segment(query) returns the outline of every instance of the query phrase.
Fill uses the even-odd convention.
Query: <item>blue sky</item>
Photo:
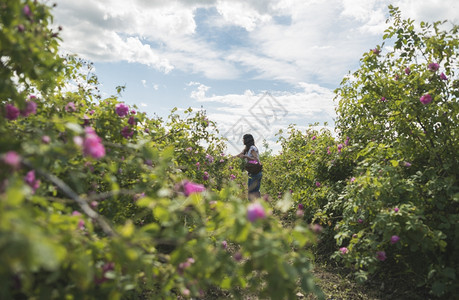
[[[325,121],[333,131],[334,108],[333,91],[348,72],[357,69],[363,53],[381,43],[390,4],[400,7],[403,17],[421,21],[449,20],[459,24],[459,6],[456,0],[401,0],[387,1],[331,0],[327,1],[309,0],[179,0],[171,1],[149,0],[57,0],[54,23],[63,27],[61,48],[63,52],[76,54],[94,63],[95,72],[99,79],[103,96],[114,95],[116,86],[126,85],[121,100],[138,107],[149,114],[164,117],[175,107],[182,111],[188,108],[205,109],[210,119],[217,123],[221,133],[231,140],[228,151],[234,153],[240,140],[239,133],[252,132],[259,143],[264,137],[276,151],[275,134],[279,129],[286,130],[289,124],[296,124],[300,129],[318,121],[323,128]]]

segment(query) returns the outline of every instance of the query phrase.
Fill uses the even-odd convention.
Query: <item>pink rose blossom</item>
[[[131,114],[135,115],[136,113],[136,112],[133,108],[131,111]]]
[[[40,185],[40,180],[37,180],[35,176],[35,172],[36,171],[32,170],[28,172],[24,178],[24,180],[33,190],[34,193],[39,187]]]
[[[238,262],[240,262],[242,259],[242,254],[239,252],[238,252],[234,254],[233,258]]]
[[[357,179],[354,177],[352,177],[350,180],[351,184],[352,183]]]
[[[345,145],[348,146],[349,144],[349,140],[351,139],[347,136],[345,141]]]
[[[298,204],[298,209],[301,210],[305,209],[304,208],[304,205],[301,203]]]
[[[20,113],[19,109],[13,105],[11,104],[7,104],[5,105],[6,113],[6,118],[11,121],[17,119]]]
[[[95,110],[92,110],[88,112],[90,113],[88,114],[93,115],[95,112]]]
[[[409,75],[411,72],[410,68],[408,66],[407,69],[406,67],[404,71],[406,75]]]
[[[404,162],[403,165],[406,167],[411,167],[412,164],[408,162]]]
[[[430,103],[432,100],[432,96],[430,94],[426,94],[420,97],[420,102],[425,105]]]
[[[25,16],[30,17],[32,13],[30,7],[27,5],[26,4],[23,8],[23,12]]]
[[[221,244],[223,249],[227,249],[227,241],[224,240],[224,242],[223,240]]]
[[[72,212],[72,216],[81,216],[82,215],[78,210],[77,212],[76,210]]]
[[[197,162],[196,165],[198,171],[200,168],[200,162]]]
[[[394,210],[394,212],[397,212],[395,213],[399,212],[399,208],[397,207],[395,207]]]
[[[330,147],[327,147],[327,154],[331,154],[330,149]]]
[[[66,104],[65,109],[66,112],[72,112],[76,111],[76,107],[74,102],[70,102]]]
[[[230,180],[235,180],[236,178],[237,177],[233,174],[230,175]]]
[[[312,225],[311,224],[310,228],[313,232],[317,234],[322,232],[323,231],[323,227],[320,225],[316,223]]]
[[[442,72],[440,75],[440,79],[445,80],[445,81],[448,80],[448,79],[444,73]]]
[[[381,97],[380,100],[380,102],[386,102],[386,98],[385,97]]]
[[[383,261],[385,261],[387,257],[386,258],[386,254],[385,251],[378,251],[377,253],[376,251],[376,256],[378,260]]]
[[[342,255],[347,254],[349,251],[347,247],[343,247],[339,248],[339,250],[340,251]]]
[[[317,181],[316,181],[315,185],[317,186],[315,187],[320,187],[321,185],[321,183]]]
[[[117,105],[116,103],[115,109],[116,113],[121,117],[124,117],[128,115],[129,111],[129,107],[126,105],[122,103],[118,103]]]
[[[429,62],[428,67],[429,70],[434,72],[438,70],[439,68],[439,64],[435,63],[430,63]]]
[[[17,30],[20,32],[24,32],[25,30],[25,26],[22,24],[20,24],[17,26]]]
[[[315,140],[317,137],[314,135],[312,138],[312,140]]]
[[[84,230],[85,228],[85,221],[81,219],[78,221],[78,227],[80,230]]]
[[[396,235],[393,235],[391,238],[390,242],[392,243],[390,244],[394,244],[397,243],[400,239],[400,237]]]
[[[45,135],[41,137],[43,138],[41,139],[44,144],[49,144],[51,142],[51,138],[49,136]]]
[[[359,218],[358,220],[358,224],[359,222],[360,224],[363,223],[363,220]]]
[[[134,131],[132,129],[127,126],[126,126],[121,130],[121,134],[124,138],[128,139],[132,137],[134,133]]]
[[[191,152],[192,150],[192,148],[191,147],[187,147],[185,150],[188,152]]]
[[[105,156],[105,149],[102,143],[102,142],[101,138],[97,135],[93,128],[89,127],[85,127],[86,135],[83,142],[83,154],[86,156],[90,156],[96,159],[97,159],[101,158]]]
[[[204,172],[203,179],[204,180],[208,180],[209,179],[209,175],[208,172]]]
[[[13,151],[9,151],[4,155],[3,159],[4,163],[5,163],[10,166],[14,169],[19,169],[21,161],[21,158],[17,152]]]
[[[29,116],[31,114],[35,114],[37,110],[37,104],[33,101],[27,101],[26,104],[26,108],[23,110],[21,110],[20,114],[25,117]]]
[[[204,191],[205,191],[205,187],[203,185],[187,181],[186,180],[183,184],[184,192],[186,196],[188,196],[194,193],[200,193]]]
[[[344,147],[343,144],[338,144],[337,148],[339,153],[340,153],[343,147]]]
[[[381,50],[377,48],[373,49],[370,50],[374,53],[372,54],[379,55],[381,51]]]
[[[260,203],[256,202],[256,203],[250,203],[247,209],[247,217],[250,222],[253,222],[257,220],[258,219],[262,219],[266,217],[266,214],[264,208]]]
[[[129,116],[128,123],[129,124],[132,126],[135,126],[136,124],[135,118],[132,116],[130,118]]]

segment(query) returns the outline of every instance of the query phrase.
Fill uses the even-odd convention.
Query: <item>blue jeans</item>
[[[260,192],[260,188],[262,176],[262,172],[257,173],[259,174],[253,174],[253,175],[249,173],[248,182],[248,193],[249,199],[252,197],[261,197]]]

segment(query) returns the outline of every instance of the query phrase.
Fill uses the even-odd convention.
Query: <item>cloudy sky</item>
[[[167,116],[172,108],[177,107],[182,111],[189,107],[206,110],[210,119],[217,122],[221,134],[230,139],[229,152],[235,152],[233,145],[240,149],[241,133],[252,132],[259,142],[263,138],[273,142],[278,129],[286,130],[290,123],[302,128],[316,122],[333,127],[334,111],[333,92],[347,73],[358,68],[362,54],[381,43],[390,4],[400,7],[403,17],[421,21],[449,20],[459,24],[459,5],[457,0],[396,0],[392,1],[366,0],[179,0],[56,0],[57,7],[53,9],[55,26],[63,26],[61,48],[63,52],[74,53],[94,63],[96,76],[100,79],[103,96],[116,95],[115,86],[126,85],[121,100],[136,105],[151,116]]]

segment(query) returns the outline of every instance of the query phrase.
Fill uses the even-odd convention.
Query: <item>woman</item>
[[[261,165],[258,148],[255,146],[254,137],[250,134],[245,134],[243,137],[243,142],[245,146],[244,150],[236,156],[240,158],[245,158],[246,162],[251,161],[255,161]],[[248,196],[249,200],[254,200],[252,199],[261,197],[260,190],[261,181],[262,177],[262,171],[255,174],[248,173]]]

